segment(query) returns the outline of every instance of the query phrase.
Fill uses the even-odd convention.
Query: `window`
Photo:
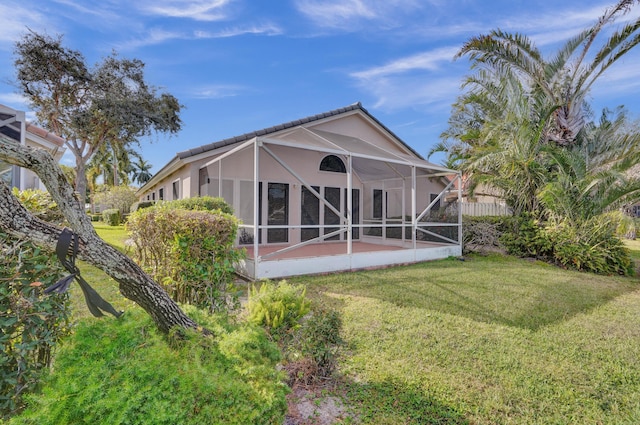
[[[284,226],[288,226],[289,222],[288,217],[289,191],[289,184],[268,183],[268,220],[267,225]],[[267,234],[267,242],[270,243],[288,242],[288,229],[284,228],[279,228],[275,229],[268,229]]]
[[[308,188],[303,186],[302,188],[301,201],[301,225],[305,226],[308,225],[319,225],[320,221],[320,201]],[[319,237],[319,228],[315,227],[316,228],[305,228],[301,229],[301,241],[305,241]],[[321,189],[317,186],[311,186],[318,193]]]
[[[152,200],[155,201],[156,199],[156,195],[154,191],[152,194]]]
[[[352,209],[351,207],[352,218],[351,223],[355,225],[360,224],[360,211],[359,213],[360,205],[360,189],[352,189]],[[359,239],[359,228],[352,228],[352,239]],[[346,214],[348,196],[347,189],[344,189],[344,194],[345,216]]]
[[[441,204],[440,199],[432,206],[431,211],[438,211],[440,208]],[[440,195],[438,194],[432,194],[434,193],[430,194],[430,202],[432,202]]]
[[[172,199],[175,200],[179,199],[179,179],[178,181],[174,181],[172,184]]]
[[[159,200],[164,200],[164,188],[160,188],[159,191]]]
[[[332,187],[325,187],[324,193],[326,201],[337,210],[340,211],[341,199],[341,192],[340,188]],[[337,214],[325,204],[324,207],[324,225],[339,225],[341,222],[341,217]],[[325,235],[339,230],[339,227],[328,227],[323,230]],[[326,240],[340,240],[340,234],[338,234],[324,239]]]
[[[338,157],[334,155],[327,155],[321,162],[320,167],[320,171],[324,171],[340,173],[346,173],[346,168],[343,161]]]
[[[382,190],[380,189],[374,189],[373,192],[373,213],[372,217],[375,219],[382,219],[383,215]]]

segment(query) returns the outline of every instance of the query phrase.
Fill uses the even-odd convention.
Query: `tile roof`
[[[360,110],[395,138],[420,159],[424,159],[421,155],[403,141],[363,107],[361,103],[359,102],[340,108],[277,125],[215,142],[177,153],[176,158],[183,159],[226,146],[243,142],[251,139],[255,137],[263,136],[283,130],[296,127],[304,124],[356,110]]]
[[[28,122],[27,121],[25,128],[27,133],[30,133],[38,136],[60,147],[64,146],[64,139],[46,130],[36,126]]]

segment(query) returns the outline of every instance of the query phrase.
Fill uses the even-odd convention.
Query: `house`
[[[0,134],[17,141],[23,145],[44,149],[49,151],[56,161],[60,160],[65,152],[64,139],[53,134],[26,121],[24,112],[16,110],[4,105],[0,104]],[[33,189],[47,190],[45,187],[36,174],[29,170],[8,164],[0,161],[0,178],[11,187],[15,187],[20,190]]]
[[[179,153],[137,192],[141,200],[170,200],[198,196],[221,196],[231,205],[241,222],[237,244],[247,249],[247,257],[238,272],[255,279],[358,269],[416,262],[461,255],[461,216],[457,210],[443,207],[445,196],[449,195],[460,176],[457,172],[428,162],[367,111],[359,102],[345,107],[223,140]],[[453,181],[445,178],[453,174]]]

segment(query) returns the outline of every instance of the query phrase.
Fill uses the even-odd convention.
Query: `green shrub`
[[[131,214],[127,223],[127,227],[134,245],[134,258],[156,281],[161,282],[172,297],[179,302],[191,304],[214,311],[222,311],[238,307],[238,293],[234,285],[235,275],[234,265],[243,258],[244,252],[234,247],[238,224],[236,217],[217,211],[191,211],[170,207],[167,203],[137,211]]]
[[[609,275],[613,274],[630,275],[634,272],[629,250],[624,245],[620,238],[616,234],[617,222],[609,220],[608,216],[598,216],[577,225],[564,222],[552,227],[547,230],[550,239],[553,245],[553,259],[563,266],[583,271]]]
[[[552,244],[546,232],[543,224],[530,213],[523,213],[522,215],[510,218],[506,223],[506,230],[500,238],[500,241],[504,246],[509,254],[521,257],[532,257],[544,259],[548,259],[552,257]]]
[[[154,205],[155,205],[155,201],[139,201],[141,202],[136,202],[132,204],[130,208],[130,212],[132,213],[138,210],[138,209],[142,209],[150,207]]]
[[[217,197],[203,196],[165,202],[170,208],[176,208],[189,210],[212,211],[218,210],[224,213],[232,215],[234,214],[233,208],[221,197]]]
[[[50,364],[52,352],[55,345],[69,330],[69,307],[67,295],[43,295],[43,289],[60,279],[64,272],[55,255],[46,252],[25,241],[19,241],[0,231],[0,249],[2,260],[0,264],[0,419],[14,414],[23,407],[23,396],[36,387],[42,373]]]
[[[299,327],[299,320],[308,313],[310,308],[310,302],[305,298],[306,287],[299,285],[293,285],[284,280],[275,284],[269,281],[262,282],[259,288],[255,286],[250,287],[247,308],[249,314],[248,318],[250,322],[264,327],[276,340],[291,336],[292,332]]]
[[[342,325],[341,317],[337,311],[323,308],[314,309],[310,316],[304,320],[300,330],[300,337],[299,341],[301,354],[305,357],[311,359],[313,363],[313,375],[304,378],[306,381],[331,377],[335,370],[338,351],[343,342],[340,336],[340,332]]]
[[[283,375],[276,367],[280,357],[276,346],[269,341],[263,330],[249,325],[233,325],[223,316],[212,317],[199,312],[195,315],[200,324],[214,331],[216,338],[205,337],[196,333],[190,333],[177,345],[168,343],[141,309],[131,309],[118,320],[86,320],[79,323],[73,336],[66,340],[56,358],[56,368],[44,382],[42,393],[29,398],[29,405],[23,414],[12,419],[10,424],[171,424],[192,425],[207,424],[266,424],[281,425],[285,419],[287,386],[282,382]],[[187,313],[193,315],[193,311],[187,308]]]
[[[13,188],[13,195],[33,214],[41,220],[60,225],[64,222],[64,216],[53,200],[50,194],[46,191],[29,189],[19,192],[17,188]]]
[[[97,222],[102,221],[102,214],[89,214],[90,218],[92,222]]]
[[[125,185],[109,187],[107,190],[103,190],[94,194],[93,200],[94,204],[98,205],[102,208],[113,209],[118,209],[122,215],[129,212],[132,205],[136,202],[137,198],[135,190],[130,187]]]
[[[121,221],[121,215],[119,210],[117,209],[107,209],[102,212],[102,218],[104,222],[111,226],[116,226],[120,225]]]

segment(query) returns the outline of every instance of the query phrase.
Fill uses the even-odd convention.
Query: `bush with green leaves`
[[[120,225],[121,221],[121,215],[120,210],[116,209],[107,209],[102,212],[102,216],[103,222],[104,222],[111,226],[116,226]]]
[[[150,207],[154,205],[155,205],[155,201],[141,201],[139,202],[135,202],[131,205],[130,210],[131,214],[139,209],[142,209]]]
[[[54,254],[45,251],[26,241],[20,241],[0,231],[0,248],[2,260],[0,264],[0,418],[5,418],[19,411],[23,406],[23,396],[34,389],[37,385],[41,375],[50,365],[53,349],[57,342],[69,332],[69,304],[67,295],[43,295],[44,288],[54,283],[63,276],[64,271]]]
[[[233,208],[221,197],[201,196],[203,197],[195,197],[165,202],[170,208],[175,208],[191,210],[210,211],[214,211],[218,210],[224,213],[232,215],[234,214]]]
[[[339,348],[343,343],[340,333],[342,326],[342,321],[339,313],[332,309],[319,307],[313,309],[312,313],[304,320],[300,329],[299,345],[302,356],[312,360],[313,369],[311,376],[304,378],[307,380],[312,380],[318,378],[327,378],[331,377],[335,370],[338,353]]]
[[[548,235],[542,222],[529,213],[524,213],[518,216],[512,217],[506,222],[506,229],[500,238],[500,241],[507,250],[508,253],[519,257],[531,257],[543,259],[548,259],[552,257],[553,247]]]
[[[305,296],[306,288],[301,285],[293,285],[283,280],[276,283],[269,281],[264,281],[258,286],[250,286],[247,306],[248,312],[248,319],[251,323],[263,326],[276,340],[289,339],[294,331],[300,326],[300,319],[310,311],[310,303]]]
[[[51,196],[48,192],[40,190],[31,189],[20,191],[16,188],[13,188],[13,195],[34,215],[41,220],[60,225],[65,221],[64,216]]]
[[[263,329],[247,324],[232,324],[225,315],[211,316],[186,305],[184,310],[201,325],[213,331],[215,339],[195,332],[189,332],[170,344],[141,309],[131,309],[118,320],[84,320],[79,323],[72,337],[66,339],[56,359],[55,369],[44,381],[41,393],[28,398],[28,409],[8,423],[12,425],[25,424],[53,425],[62,424],[174,424],[189,425],[212,424],[249,424],[282,425],[286,411],[286,396],[288,389],[283,381],[284,376],[277,368],[280,357],[277,347],[267,337]]]
[[[105,189],[94,194],[93,201],[95,205],[98,205],[102,208],[119,210],[121,214],[129,213],[132,205],[137,201],[137,197],[135,193],[135,190],[128,186],[124,185],[114,186],[108,188],[104,187],[102,188]]]
[[[580,223],[572,223],[562,222],[548,228],[547,233],[553,246],[553,260],[565,267],[594,273],[611,275],[615,274],[624,275],[630,275],[634,274],[633,263],[629,251],[616,233],[617,223],[605,215],[601,215]]]
[[[186,210],[174,208],[170,202],[139,210],[130,215],[126,225],[134,246],[133,257],[156,281],[162,284],[174,300],[214,311],[227,311],[239,307],[238,297],[239,293],[234,284],[235,278],[235,264],[244,257],[244,252],[234,247],[238,224],[237,218],[218,210],[212,211]]]

